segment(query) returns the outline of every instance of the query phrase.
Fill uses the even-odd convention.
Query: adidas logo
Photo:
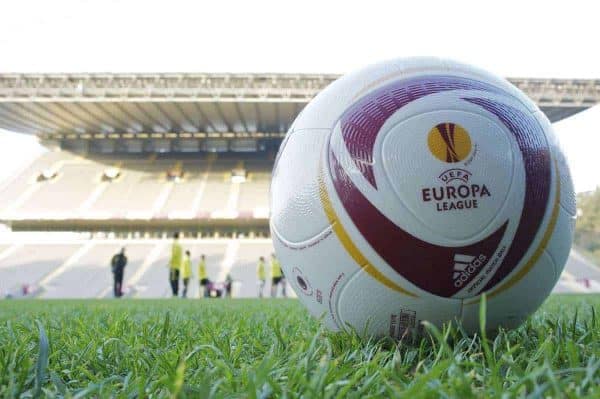
[[[453,274],[454,286],[458,288],[462,287],[469,279],[473,275],[479,270],[486,260],[488,258],[484,255],[480,255],[477,257],[469,255],[463,254],[454,254],[454,272]]]
[[[460,275],[467,267],[475,258],[476,257],[468,255],[460,254],[455,254],[454,259],[454,270],[453,279],[456,280]]]

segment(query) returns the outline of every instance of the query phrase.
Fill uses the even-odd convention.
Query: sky
[[[38,0],[4,0],[0,17],[0,72],[297,72],[344,73],[384,59],[409,56],[430,55],[450,58],[476,65],[502,76],[517,77],[600,78],[600,54],[597,49],[600,30],[597,19],[600,8],[594,1],[429,1],[425,0],[403,1],[260,1],[198,1]],[[586,158],[590,140],[599,140],[598,123],[588,125],[587,119],[599,121],[597,108],[576,120],[563,122],[557,128],[573,165],[587,161],[587,172],[574,172],[577,189],[584,190],[600,183],[590,170],[600,170],[596,157]],[[28,139],[0,133],[0,180],[7,169],[28,161],[41,149]]]
[[[562,147],[567,157],[575,187],[576,192],[590,191],[600,186],[600,158],[598,154],[597,148],[600,148],[600,104],[594,107],[568,118],[554,124],[554,129],[559,138]]]
[[[328,72],[343,73],[383,59],[415,55],[430,55],[454,58],[471,63],[505,76],[598,77],[600,58],[593,50],[598,46],[598,6],[592,1],[496,1],[432,1],[424,0],[402,1],[261,1],[196,0],[192,1],[42,0],[4,0],[0,17],[0,72]]]

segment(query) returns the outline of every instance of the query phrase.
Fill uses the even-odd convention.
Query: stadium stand
[[[259,162],[250,162],[246,163],[247,177],[244,184],[240,184],[239,205],[239,210],[241,215],[250,215],[250,217],[268,217],[269,192],[272,163],[257,161]]]
[[[97,219],[109,218],[142,219],[148,219],[152,217],[158,202],[160,195],[168,186],[165,178],[166,172],[171,165],[169,162],[160,161],[128,160],[122,167],[122,172],[120,176],[110,182],[102,182],[105,188],[89,207],[86,212],[88,218]]]
[[[268,215],[268,192],[272,163],[268,161],[249,161],[246,170],[243,158],[233,159],[226,157],[222,160],[214,156],[212,161],[182,161],[174,159],[156,159],[152,156],[140,156],[136,159],[123,160],[116,156],[112,158],[104,157],[101,161],[76,157],[66,151],[54,151],[42,155],[15,179],[15,184],[8,185],[1,191],[0,214],[3,220],[114,219],[154,219],[235,218],[239,215],[248,218],[258,217],[265,219]],[[46,169],[55,170],[56,176],[45,181],[37,178]],[[111,180],[103,178],[108,168],[118,169],[118,177]],[[181,171],[181,178],[176,181],[168,179],[168,174],[174,168]],[[236,181],[232,174],[236,170],[245,171],[243,181]]]
[[[44,278],[52,273],[78,248],[78,244],[68,243],[42,243],[21,244],[19,243],[8,246],[0,253],[0,290],[4,295],[22,292],[22,287],[27,286],[31,287],[31,293],[35,292]],[[70,292],[64,292],[63,295],[68,295]]]
[[[179,219],[192,218],[199,214],[201,201],[205,195],[210,195],[207,186],[211,165],[211,161],[207,160],[205,161],[187,161],[182,164],[182,178],[178,181],[173,181],[169,183],[170,187],[161,209],[158,213],[158,217],[173,219]]]
[[[12,209],[22,218],[47,219],[63,219],[73,217],[93,190],[99,179],[99,168],[94,164],[81,161],[60,161],[60,166],[55,167],[56,177],[44,181],[34,180],[30,186],[36,187],[32,195],[23,200],[16,209]]]
[[[125,296],[141,298],[168,297],[167,268],[172,232],[184,231],[183,247],[192,253],[194,275],[201,252],[206,254],[209,278],[221,283],[228,273],[234,278],[233,296],[250,297],[257,296],[256,265],[259,255],[268,258],[273,250],[268,231],[270,176],[277,148],[299,111],[323,88],[336,79],[335,75],[311,74],[0,74],[0,128],[36,135],[49,150],[0,187],[0,221],[13,231],[0,231],[0,296],[55,298],[98,298],[111,297],[110,257],[125,245],[129,262],[125,272]],[[600,80],[516,79],[511,81],[530,95],[553,122],[600,103]],[[600,272],[575,254],[571,258],[557,291],[591,292],[600,290]],[[191,282],[190,297],[199,295],[198,281]]]
[[[83,158],[60,150],[43,154],[21,173],[15,182],[4,187],[0,194],[3,199],[2,219],[14,222],[44,218],[51,226],[55,217],[67,220],[105,218],[115,224],[111,227],[81,236],[52,239],[56,234],[48,233],[49,239],[29,239],[29,233],[6,233],[0,239],[0,295],[24,295],[45,298],[99,298],[112,296],[109,260],[124,245],[129,259],[125,280],[126,296],[143,298],[168,297],[170,293],[167,283],[167,265],[170,248],[169,231],[161,231],[158,238],[138,238],[141,234],[132,223],[125,229],[116,227],[117,220],[129,218],[146,218],[153,222],[163,218],[217,221],[230,217],[236,225],[243,217],[254,218],[263,223],[268,214],[268,195],[271,161],[229,154],[223,155],[223,160],[214,154],[207,160],[175,160],[163,155],[161,160],[154,156]],[[223,281],[229,272],[234,280],[233,293],[240,298],[257,296],[255,269],[258,256],[268,257],[273,249],[269,238],[253,238],[252,228],[245,229],[238,225],[237,232],[212,230],[204,232],[202,228],[197,228],[199,238],[183,240],[183,246],[192,252],[194,275],[200,254],[206,254],[209,276],[215,281]],[[600,271],[574,253],[557,287],[556,292],[600,292]],[[102,176],[110,165],[118,165],[120,175],[112,181],[103,180]],[[56,177],[49,180],[38,180],[39,172],[47,169],[56,170]],[[174,181],[166,177],[173,168],[179,170],[181,179]],[[194,280],[190,287],[190,297],[199,296],[198,282]],[[233,171],[242,171],[243,179],[236,180],[232,177]],[[265,294],[271,289],[267,283]]]
[[[40,187],[35,184],[38,177],[43,171],[48,170],[62,160],[69,160],[73,158],[73,155],[67,152],[59,151],[51,151],[42,155],[23,170],[7,181],[0,189],[2,193],[0,197],[0,209],[9,213],[13,211],[31,196]]]
[[[58,220],[99,219],[114,221],[125,219],[207,219],[211,220],[244,218],[258,218],[263,224],[268,216],[268,191],[272,163],[262,155],[211,154],[198,160],[162,154],[126,155],[91,155],[84,158],[62,150],[54,150],[43,154],[0,191],[2,219],[9,222],[44,220],[49,227]],[[162,239],[136,239],[132,237],[140,234],[130,224],[126,230],[110,229],[85,238],[29,241],[27,232],[21,233],[26,243],[20,243],[10,234],[0,247],[0,291],[1,295],[22,296],[26,286],[26,295],[44,298],[99,298],[112,296],[109,262],[113,254],[125,245],[129,259],[125,281],[126,295],[142,298],[168,297],[170,293],[166,280],[170,241],[166,232],[162,232]],[[233,295],[241,297],[256,297],[255,268],[259,256],[269,257],[273,250],[270,240],[265,238],[248,238],[253,231],[245,230],[245,234],[233,235],[224,231],[223,238],[207,238],[183,241],[184,246],[193,253],[195,275],[200,254],[206,253],[209,277],[221,283],[229,272],[234,280]],[[190,287],[190,297],[199,295],[198,281],[193,281]],[[38,179],[44,170],[52,170],[55,175],[49,179]],[[102,238],[115,233],[127,237],[114,239]],[[112,179],[106,178],[107,170],[112,170]],[[174,170],[178,179],[168,178]],[[271,289],[267,283],[265,294]]]

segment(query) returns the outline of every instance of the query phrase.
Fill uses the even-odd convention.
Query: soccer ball
[[[400,337],[408,331],[418,329],[424,319],[438,326],[451,321],[460,321],[468,333],[479,329],[479,309],[482,292],[487,294],[487,327],[515,327],[540,306],[559,278],[569,253],[574,229],[575,199],[566,161],[547,118],[530,99],[510,83],[481,70],[455,62],[432,58],[413,58],[381,63],[342,77],[317,95],[296,119],[282,144],[274,166],[271,190],[271,230],[276,251],[288,280],[305,306],[332,330],[353,329],[363,335]]]

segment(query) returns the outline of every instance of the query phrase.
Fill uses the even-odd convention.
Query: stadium
[[[234,297],[256,297],[256,265],[260,256],[268,257],[273,251],[269,235],[269,187],[274,158],[285,133],[301,110],[315,95],[338,77],[334,75],[304,74],[0,74],[0,128],[36,135],[47,150],[0,188],[0,219],[12,231],[3,235],[0,244],[0,290],[2,296],[52,298],[104,298],[112,296],[109,265],[112,255],[125,246],[130,260],[125,277],[126,296],[137,298],[158,298],[170,296],[166,273],[172,233],[183,232],[182,244],[191,251],[194,261],[202,253],[206,254],[209,277],[220,283],[228,273],[234,278]],[[514,78],[509,80],[533,99],[553,123],[600,103],[600,83],[596,80],[575,80]],[[600,291],[600,271],[577,253],[573,253],[555,291],[583,293]],[[191,296],[198,296],[197,285],[193,283]]]
[[[312,99],[340,77],[332,74],[202,73],[10,74],[0,74],[0,129],[34,136],[44,148],[0,187],[0,397],[262,397],[357,397],[464,398],[489,397],[598,397],[600,338],[596,308],[600,305],[600,269],[593,263],[596,238],[593,221],[596,193],[580,194],[586,224],[580,232],[588,247],[573,249],[550,298],[517,329],[489,329],[493,303],[483,294],[477,306],[476,330],[460,323],[437,324],[424,319],[411,331],[406,326],[417,317],[401,309],[390,317],[390,334],[387,338],[373,337],[348,325],[340,332],[327,330],[324,316],[312,318],[298,299],[259,298],[258,260],[275,252],[270,230],[270,193],[277,153],[291,126]],[[600,80],[588,79],[509,78],[510,82],[527,94],[553,123],[600,109]],[[174,233],[182,234],[179,244],[191,253],[194,270],[188,299],[173,298],[169,283]],[[125,247],[128,259],[124,279],[124,299],[113,299],[114,255]],[[195,269],[201,254],[206,255],[206,272],[213,283],[210,298],[204,298]],[[315,290],[315,302],[331,296],[337,280],[328,293]],[[229,280],[233,299],[220,297]],[[358,306],[368,297],[357,295],[349,304]],[[469,255],[454,255],[454,267],[467,264],[458,262]],[[269,277],[262,293],[269,297]],[[302,163],[292,166],[307,173]],[[294,287],[300,297],[307,291]]]

